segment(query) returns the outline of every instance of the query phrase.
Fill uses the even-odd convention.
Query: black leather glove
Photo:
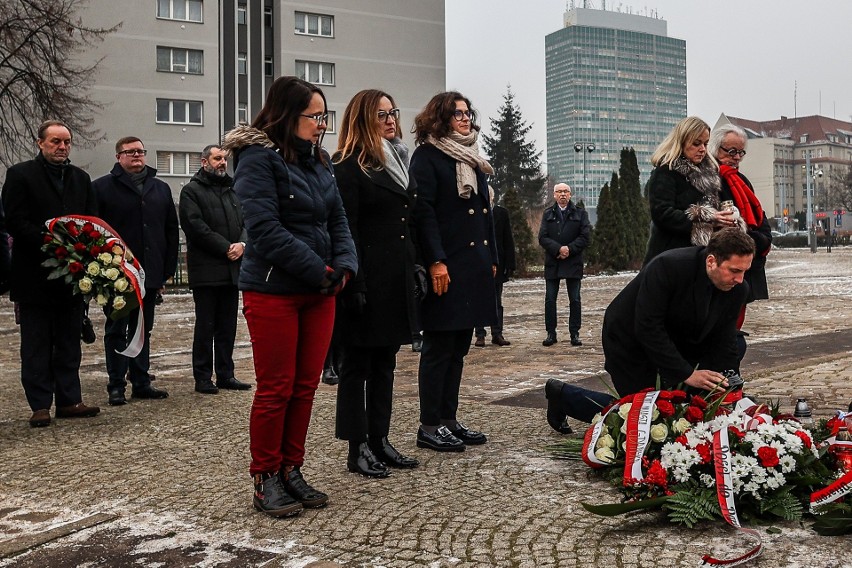
[[[327,266],[327,272],[320,284],[320,293],[325,295],[336,296],[342,290],[345,285],[347,277],[347,273],[345,269],[341,268],[334,270]]]
[[[354,293],[348,294],[341,298],[341,307],[345,310],[353,314],[360,315],[365,312],[367,301],[365,292],[352,292]]]

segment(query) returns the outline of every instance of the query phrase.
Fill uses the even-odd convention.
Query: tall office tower
[[[299,0],[140,0],[117,2],[110,0],[89,0],[81,15],[85,26],[110,27],[120,22],[120,28],[77,58],[102,59],[92,95],[102,105],[94,124],[105,136],[94,148],[75,148],[73,160],[95,178],[106,173],[114,165],[114,141],[125,135],[140,136],[148,149],[148,162],[172,188],[174,198],[200,166],[200,151],[205,145],[219,141],[223,133],[239,123],[251,122],[262,106],[270,83],[282,75],[296,75],[320,86],[326,95],[330,117],[324,145],[331,153],[336,149],[339,123],[348,100],[360,89],[377,88],[391,92],[402,112],[401,130],[407,134],[414,116],[432,95],[445,89],[445,0],[402,2],[394,0]]]
[[[643,185],[651,169],[650,158],[655,148],[681,118],[687,116],[686,41],[667,37],[667,23],[658,17],[583,8],[571,8],[565,14],[563,28],[546,36],[545,43],[547,130],[547,170],[552,179],[569,183],[574,189],[574,202],[584,201],[588,209],[596,208],[600,189],[618,169],[621,149],[626,146],[636,149]]]

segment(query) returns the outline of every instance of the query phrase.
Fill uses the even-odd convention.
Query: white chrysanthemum
[[[788,453],[788,445],[784,441],[776,440],[772,440],[768,445],[776,450],[778,456],[780,457]]]
[[[707,474],[700,474],[699,479],[700,483],[704,485],[705,487],[710,488],[715,486],[715,480],[711,475]]]
[[[788,454],[779,458],[779,464],[782,473],[790,473],[796,470],[796,461],[792,456]]]
[[[696,450],[688,448],[682,444],[675,442],[671,442],[664,445],[661,450],[660,462],[663,467],[670,471],[677,468],[683,468],[687,470],[694,465],[701,463],[700,455]]]

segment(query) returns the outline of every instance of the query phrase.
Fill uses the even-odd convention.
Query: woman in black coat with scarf
[[[476,142],[479,128],[469,100],[456,91],[436,94],[415,119],[416,149],[411,159],[410,173],[417,183],[418,195],[416,210],[418,240],[424,262],[428,266],[431,288],[422,305],[422,324],[424,335],[419,371],[420,416],[421,424],[417,436],[417,446],[438,451],[463,451],[466,446],[486,443],[486,435],[468,428],[457,419],[458,398],[465,356],[469,350],[474,327],[492,325],[496,322],[496,303],[494,279],[498,262],[486,175],[494,173],[492,167],[479,154]]]
[[[388,467],[411,468],[418,466],[418,461],[399,453],[388,440],[392,407],[393,386],[396,357],[401,345],[411,342],[415,306],[414,287],[415,249],[411,231],[413,226],[414,186],[404,162],[390,142],[397,136],[399,113],[390,94],[371,89],[356,93],[344,112],[337,152],[334,156],[336,178],[358,254],[359,272],[339,298],[334,336],[341,353],[337,402],[336,437],[350,441],[347,463],[348,470],[370,477],[388,477]]]

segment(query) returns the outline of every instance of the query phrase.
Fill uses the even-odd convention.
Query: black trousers
[[[422,425],[433,426],[440,425],[441,420],[456,420],[459,392],[465,357],[469,352],[473,329],[465,330],[439,331],[424,331],[423,344],[420,360],[418,380],[419,384],[420,412],[420,421]]]
[[[337,396],[336,438],[360,442],[370,439],[377,440],[388,435],[392,408],[394,374],[397,354],[401,346],[364,347],[349,345],[342,345],[339,350],[339,380]]]
[[[569,332],[572,337],[578,335],[581,325],[581,301],[580,297],[581,279],[577,278],[565,278],[566,288],[569,298]],[[557,326],[557,299],[560,283],[562,279],[546,279],[545,314],[545,328],[548,333],[555,333]]]
[[[143,309],[135,308],[127,317],[114,321],[109,316],[111,309],[105,309],[106,318],[104,341],[106,366],[108,375],[107,391],[118,390],[125,390],[128,377],[135,391],[150,386],[150,377],[148,373],[150,365],[150,334],[154,324],[155,300],[158,289],[146,288],[146,293],[143,303]],[[144,344],[140,353],[135,358],[130,358],[118,353],[126,348],[136,329],[138,317],[144,317]]]
[[[201,286],[192,289],[196,317],[192,350],[192,359],[193,375],[195,380],[210,380],[215,369],[217,379],[228,379],[234,377],[234,369],[233,354],[236,332],[239,304],[239,292],[237,286]]]
[[[28,303],[19,303],[20,334],[21,380],[31,410],[50,409],[54,399],[57,407],[74,405],[82,401],[79,371],[81,360],[81,348],[80,339],[82,322],[83,304],[79,297],[65,304],[47,305]]]
[[[492,338],[503,334],[503,318],[504,312],[502,300],[503,284],[498,271],[498,276],[495,280],[496,303],[497,311],[497,324],[491,327]],[[486,334],[484,327],[475,327],[475,336],[484,338]]]

